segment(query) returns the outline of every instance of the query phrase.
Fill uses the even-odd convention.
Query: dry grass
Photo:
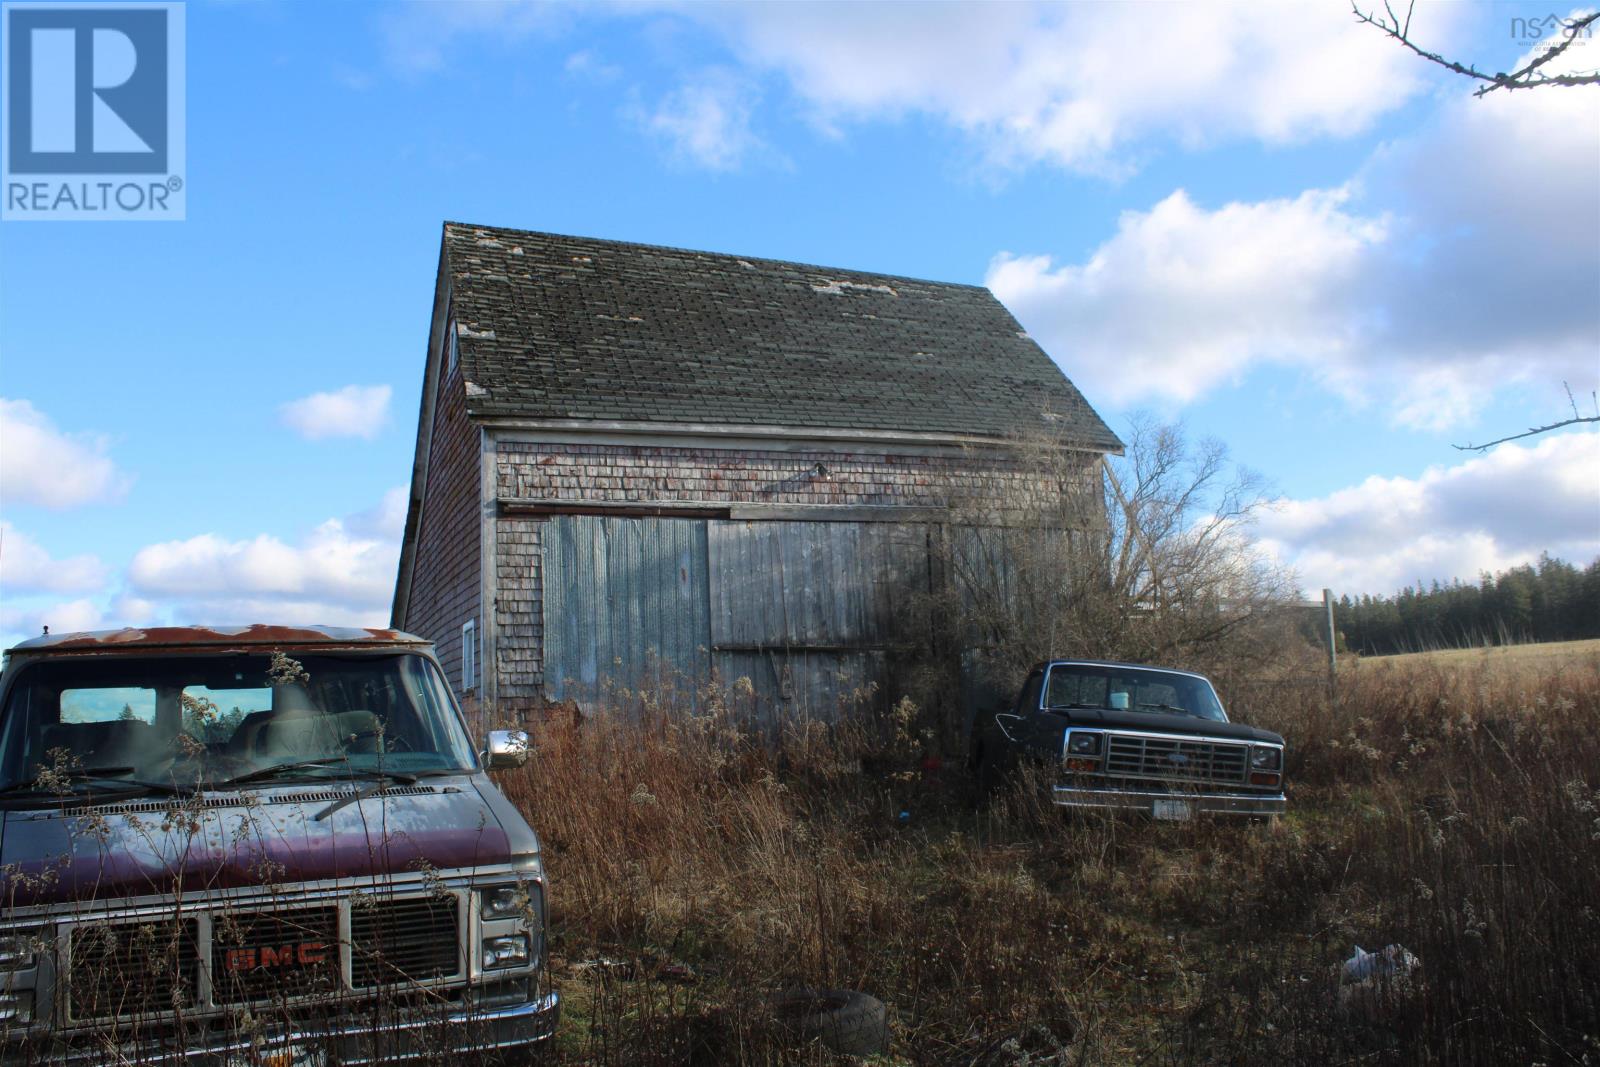
[[[973,811],[958,767],[922,768],[905,731],[883,740],[852,729],[790,736],[776,753],[747,741],[717,708],[698,718],[657,711],[637,726],[598,720],[543,729],[534,761],[502,783],[544,835],[553,883],[553,971],[567,1003],[555,1057],[571,1062],[631,1064],[822,1062],[821,1051],[789,1049],[767,1024],[763,996],[793,986],[851,986],[882,996],[894,1015],[894,1063],[1595,1063],[1600,1052],[1600,675],[1591,659],[1362,662],[1344,674],[1337,705],[1318,686],[1242,685],[1231,704],[1235,717],[1281,730],[1290,744],[1291,817],[1274,826],[1063,818],[1036,805],[1026,787],[984,812]],[[1339,1009],[1335,973],[1353,944],[1377,947],[1401,942],[1424,963],[1416,989],[1370,1013]]]
[[[1362,657],[1361,663],[1372,665],[1386,663],[1430,663],[1447,665],[1453,668],[1482,664],[1523,669],[1562,668],[1586,661],[1592,669],[1600,670],[1600,639],[1488,646],[1475,648],[1451,649],[1377,657]]]

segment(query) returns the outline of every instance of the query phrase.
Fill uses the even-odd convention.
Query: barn
[[[1018,477],[1006,443],[1043,427],[1087,469],[1121,444],[1074,386],[986,288],[754,258],[447,222],[443,229],[393,624],[432,639],[463,704],[482,721],[510,722],[556,702],[590,708],[666,684],[690,694],[738,679],[765,716],[834,716],[850,692],[892,692],[907,604],[938,577],[929,550],[958,495],[997,478]]]

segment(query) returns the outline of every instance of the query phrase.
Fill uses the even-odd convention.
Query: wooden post
[[[1323,603],[1325,607],[1328,649],[1329,694],[1331,699],[1335,699],[1337,691],[1337,676],[1336,635],[1334,617],[1333,599],[1330,588],[1323,588]]]

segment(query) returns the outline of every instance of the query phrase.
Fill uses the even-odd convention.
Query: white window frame
[[[463,692],[475,691],[478,684],[478,654],[475,619],[470,619],[462,624],[461,639],[461,680]]]

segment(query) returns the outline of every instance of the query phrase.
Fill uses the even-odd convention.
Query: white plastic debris
[[[1342,977],[1344,982],[1356,982],[1375,977],[1409,976],[1418,965],[1417,957],[1398,944],[1392,944],[1378,952],[1369,952],[1355,945],[1353,955],[1343,965]]]
[[[1369,953],[1358,945],[1353,947],[1353,954],[1342,966],[1339,989],[1339,1005],[1342,1010],[1376,1015],[1393,1006],[1410,995],[1414,988],[1413,979],[1421,964],[1416,956],[1399,944],[1392,944],[1379,951]]]

